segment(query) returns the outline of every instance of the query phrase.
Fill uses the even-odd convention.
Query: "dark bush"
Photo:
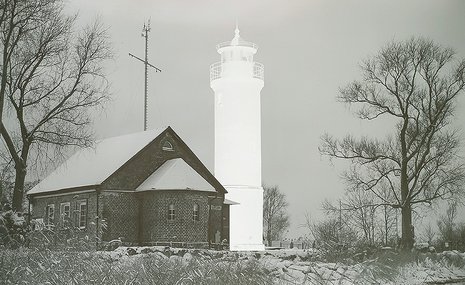
[[[8,210],[0,213],[0,245],[9,248],[17,248],[23,245],[27,245],[28,241],[26,237],[28,229],[25,217],[21,213],[13,212],[12,210]]]

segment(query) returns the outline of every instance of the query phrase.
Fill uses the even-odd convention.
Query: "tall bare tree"
[[[38,155],[49,155],[52,148],[58,151],[67,146],[89,146],[92,140],[92,133],[89,127],[90,122],[89,109],[101,105],[107,98],[107,83],[102,63],[111,56],[107,35],[101,24],[97,22],[78,31],[74,29],[76,16],[66,16],[63,10],[63,2],[58,0],[39,0],[35,1],[19,0],[0,0],[2,10],[0,15],[2,64],[1,69],[0,100],[0,110],[2,117],[0,124],[0,131],[3,140],[14,162],[15,168],[15,177],[13,197],[13,209],[20,211],[24,194],[24,185],[31,153]],[[4,106],[10,107],[15,116],[6,122],[4,118]]]
[[[264,187],[263,217],[264,225],[264,236],[267,241],[268,245],[271,245],[271,241],[281,238],[283,233],[290,226],[289,220],[289,216],[287,212],[287,208],[288,204],[285,197],[285,194],[280,192],[277,186],[271,187]]]
[[[378,224],[376,213],[376,208],[373,204],[370,196],[362,192],[349,192],[344,200],[339,200],[339,204],[334,204],[327,201],[323,202],[322,207],[328,216],[331,216],[340,223],[340,228],[349,227],[357,232],[361,241],[368,245],[373,245],[375,242],[376,227]]]
[[[435,241],[436,232],[431,223],[428,223],[424,230],[423,236],[426,241],[430,246],[433,245],[434,239]]]
[[[397,210],[394,208],[390,207],[384,204],[381,210],[382,210],[382,226],[380,231],[382,239],[383,242],[385,246],[388,246],[389,244],[393,245],[397,245],[397,229]]]
[[[327,134],[323,136],[319,150],[323,155],[350,160],[353,166],[343,175],[350,186],[372,193],[377,205],[384,205],[401,209],[402,221],[402,248],[409,249],[413,246],[413,232],[412,207],[422,203],[432,203],[439,198],[446,198],[461,191],[465,179],[464,162],[458,158],[459,140],[456,132],[450,128],[458,95],[462,95],[465,85],[465,60],[455,61],[453,49],[442,47],[429,40],[421,38],[413,38],[404,42],[393,42],[387,45],[376,55],[364,61],[361,66],[362,79],[354,82],[341,89],[339,100],[354,107],[356,115],[361,119],[370,121],[382,117],[388,117],[396,124],[384,140],[365,138],[357,139],[349,135],[341,140]],[[382,193],[386,187],[393,194],[387,199]]]
[[[360,244],[373,246],[380,243],[388,244],[394,240],[396,235],[396,216],[395,209],[384,205],[377,205],[373,197],[369,192],[361,191],[349,191],[345,197],[336,204],[326,201],[322,203],[322,207],[327,215],[339,220],[341,224],[354,230],[357,234]]]
[[[455,201],[451,201],[453,202],[450,202],[445,214],[440,216],[438,221],[437,222],[439,232],[443,241],[450,242],[455,240],[456,238],[456,230],[457,209],[458,203]]]
[[[316,246],[326,249],[333,250],[341,250],[344,248],[349,248],[357,243],[358,237],[355,229],[351,227],[347,221],[351,219],[346,215],[341,215],[337,214],[333,211],[329,211],[330,215],[327,215],[324,220],[313,221],[308,213],[305,214],[305,223],[303,226],[307,228],[314,239]]]

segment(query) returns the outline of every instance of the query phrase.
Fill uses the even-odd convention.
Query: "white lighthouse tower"
[[[253,61],[253,56],[257,51],[257,45],[245,41],[240,37],[238,28],[236,27],[234,38],[230,41],[217,45],[217,50],[221,57],[221,61],[210,66],[210,84],[215,94],[215,176],[228,191],[226,198],[240,204],[230,206],[230,250],[264,250],[263,239],[263,192],[261,176],[261,125],[260,92],[264,85],[264,68],[262,64]]]

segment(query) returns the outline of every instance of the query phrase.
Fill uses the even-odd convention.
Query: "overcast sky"
[[[346,107],[335,101],[339,88],[359,77],[358,63],[365,58],[376,53],[383,45],[392,40],[404,40],[414,36],[425,36],[443,45],[453,47],[460,57],[465,57],[465,0],[423,0],[408,1],[400,0],[339,0],[237,0],[233,1],[211,0],[67,0],[68,11],[78,11],[80,23],[87,23],[98,17],[108,26],[116,57],[108,66],[112,88],[112,101],[96,120],[96,134],[100,138],[141,131],[143,127],[143,103],[144,81],[143,64],[128,56],[128,51],[142,58],[144,54],[144,40],[140,34],[145,20],[151,19],[149,62],[162,69],[162,73],[149,72],[149,129],[170,125],[183,138],[209,169],[213,171],[214,133],[214,97],[209,85],[209,65],[220,60],[214,45],[233,39],[236,19],[244,39],[259,45],[255,60],[265,65],[265,86],[262,91],[262,164],[263,182],[268,185],[277,185],[287,196],[292,221],[288,237],[297,237],[305,232],[299,228],[307,211],[315,219],[322,218],[321,203],[325,198],[336,200],[343,193],[344,187],[338,176],[344,165],[335,161],[333,165],[318,153],[319,137],[326,132],[341,137],[346,133],[383,136],[388,130],[378,123],[365,124],[354,118]],[[465,130],[465,101],[463,98],[458,111],[457,124]]]

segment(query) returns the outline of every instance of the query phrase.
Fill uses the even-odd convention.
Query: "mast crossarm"
[[[158,68],[148,62],[147,62],[144,60],[130,53],[129,54],[130,56],[135,58],[139,60],[145,64],[146,64],[151,67],[155,69],[156,71],[157,72],[161,72],[161,69]]]

